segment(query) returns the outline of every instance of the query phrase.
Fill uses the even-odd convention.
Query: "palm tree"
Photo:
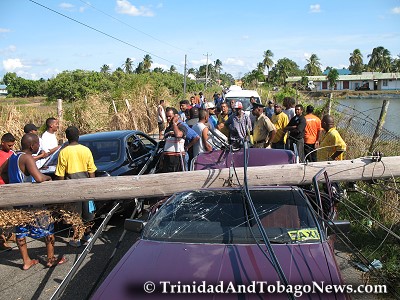
[[[140,74],[144,72],[144,62],[139,62],[139,63],[135,71],[137,73],[135,74]]]
[[[133,61],[129,58],[127,58],[125,62],[122,66],[122,67],[127,74],[131,74],[133,71]]]
[[[175,73],[176,71],[176,67],[173,65],[172,64],[169,70],[170,73]]]
[[[264,52],[262,64],[264,65],[264,69],[267,68],[269,74],[269,72],[270,68],[274,65],[272,58],[274,55],[271,50],[267,50]]]
[[[350,60],[350,64],[349,69],[352,73],[353,74],[361,74],[363,70],[364,65],[363,62],[363,55],[362,55],[360,50],[359,49],[355,49],[350,55],[349,62]]]
[[[400,72],[400,53],[397,57],[397,58],[394,59],[392,63],[392,72]]]
[[[263,63],[261,62],[257,64],[257,70],[258,72],[263,73],[265,71],[265,67]]]
[[[105,64],[101,67],[100,71],[101,73],[108,74],[110,73],[111,69],[109,66],[110,65]]]
[[[380,46],[373,49],[372,54],[367,55],[370,59],[368,63],[368,67],[369,67],[371,71],[386,72],[390,72],[391,60],[390,51],[385,48],[381,46]]]
[[[189,68],[187,72],[188,74],[192,74],[196,76],[197,72],[198,71],[194,68]]]
[[[218,59],[216,59],[216,61],[214,63],[214,67],[218,74],[218,78],[217,79],[219,80],[221,69],[222,71],[222,61]]]
[[[312,54],[308,60],[307,58],[307,62],[309,62],[305,65],[305,69],[307,73],[309,76],[313,76],[322,74],[321,68],[321,64],[316,54]]]
[[[153,63],[151,56],[148,54],[146,54],[143,59],[143,68],[145,72],[149,71],[152,63]]]
[[[336,82],[339,77],[339,73],[338,73],[337,69],[331,69],[328,74],[327,77],[331,90],[333,90],[335,88]]]

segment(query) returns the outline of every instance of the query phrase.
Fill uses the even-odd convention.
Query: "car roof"
[[[260,97],[257,91],[253,90],[232,90],[227,93],[226,92],[225,98],[232,97],[249,97],[253,96],[256,98],[260,98]]]
[[[125,138],[123,137],[129,136],[133,134],[142,134],[142,132],[141,131],[133,130],[116,130],[118,131],[113,131],[101,132],[86,134],[80,136],[79,139],[81,141],[89,140],[104,139],[116,139]]]

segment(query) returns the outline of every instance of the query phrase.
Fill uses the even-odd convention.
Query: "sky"
[[[328,66],[336,68],[348,67],[350,53],[360,48],[365,64],[374,47],[382,46],[389,50],[393,58],[400,56],[400,0],[322,0],[318,1],[294,0],[275,0],[221,1],[152,0],[1,0],[0,35],[0,79],[8,72],[16,72],[18,76],[28,79],[52,78],[62,71],[79,69],[99,71],[105,63],[113,70],[122,66],[126,58],[131,58],[135,68],[147,53],[153,58],[152,68],[159,67],[168,70],[172,64],[183,75],[186,54],[187,68],[197,68],[207,62],[212,63],[218,58],[222,63],[222,71],[239,78],[256,67],[263,59],[263,53],[267,50],[272,50],[274,62],[286,57],[296,62],[303,69],[311,54],[316,54],[320,60],[323,70]]]

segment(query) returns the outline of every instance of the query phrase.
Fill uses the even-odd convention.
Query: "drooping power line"
[[[82,22],[68,16],[50,8],[37,2],[33,0],[28,0],[31,2],[51,11],[68,19],[86,27],[97,32],[109,37],[122,43],[132,47],[145,53],[146,53],[175,65],[182,67],[182,65],[178,63],[174,62],[150,52],[140,48],[132,44],[105,32],[95,28]]]

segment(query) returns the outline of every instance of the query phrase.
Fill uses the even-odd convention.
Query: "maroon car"
[[[332,201],[330,197],[321,197],[317,187],[313,197],[305,193],[301,188],[293,186],[249,187],[248,194],[238,188],[207,189],[183,192],[174,195],[163,204],[147,223],[137,220],[127,220],[126,229],[141,228],[141,236],[104,281],[92,299],[156,299],[160,298],[243,299],[346,299],[346,295],[339,292],[328,293],[323,287],[342,284],[339,270],[335,260],[329,237],[328,223],[336,223],[341,227],[348,224],[323,220],[334,211],[334,204],[322,205],[323,201]],[[272,259],[272,253],[268,249],[264,232],[282,271],[281,275],[277,266]],[[256,222],[255,217],[251,212],[249,197],[262,225]],[[286,286],[282,281],[282,275],[286,281]]]

